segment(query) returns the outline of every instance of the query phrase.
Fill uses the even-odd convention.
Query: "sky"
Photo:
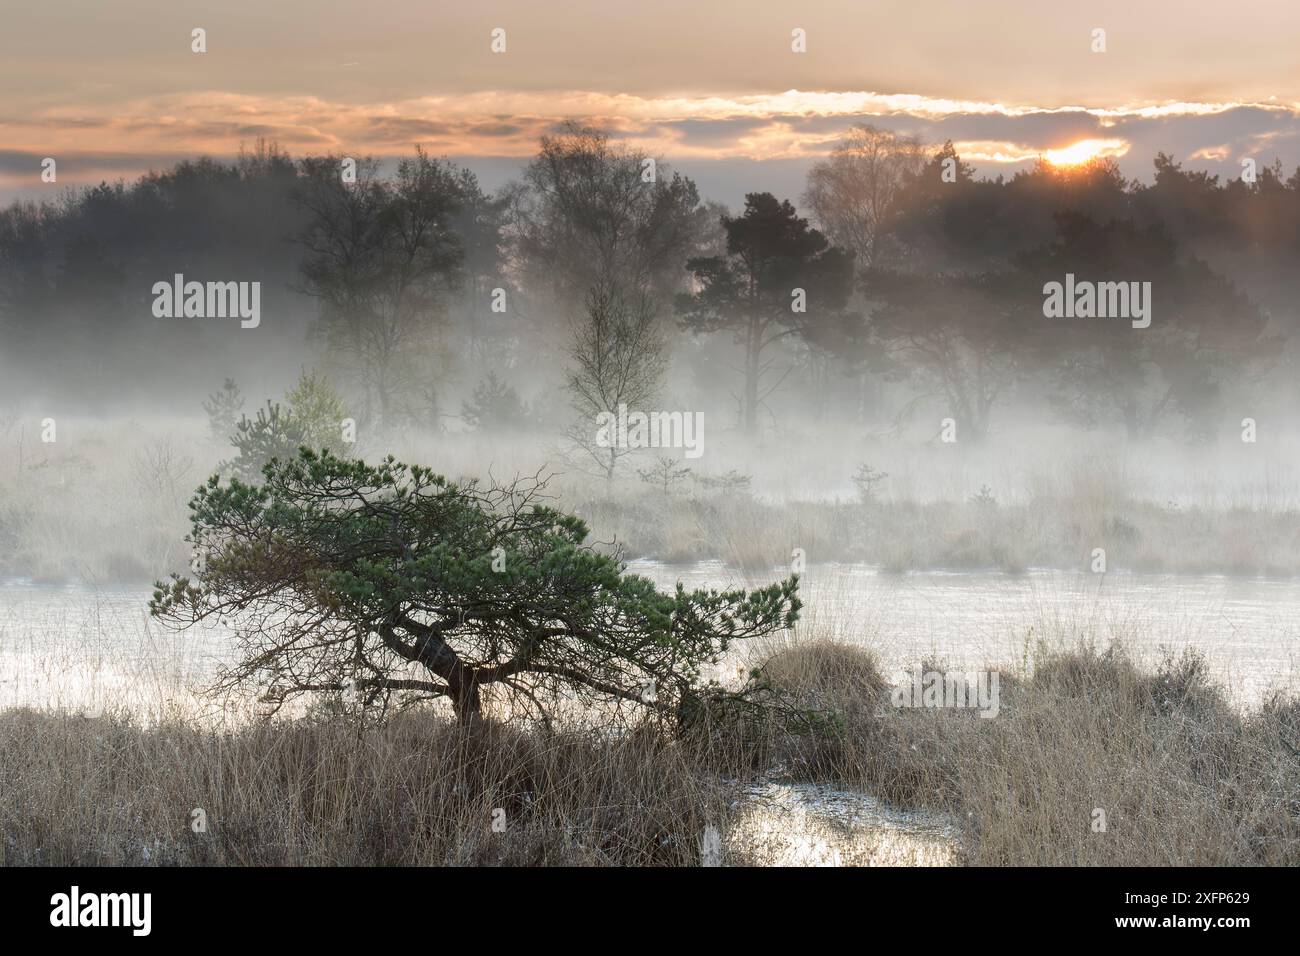
[[[948,138],[982,175],[1012,174],[1041,156],[1089,140],[1084,152],[1114,156],[1127,176],[1148,178],[1159,149],[1189,166],[1236,178],[1243,158],[1300,166],[1300,2],[1273,0],[1236,6],[1217,0],[1099,0],[1071,4],[1024,0],[825,0],[818,2],[671,0],[511,0],[504,2],[281,0],[186,2],[151,0],[0,1],[0,200],[42,197],[54,189],[125,178],[202,154],[227,158],[264,137],[291,152],[400,157],[417,145],[472,166],[490,189],[515,176],[543,133],[567,117],[600,124],[694,177],[706,196],[737,206],[746,190],[767,189],[795,199],[811,162],[827,154],[848,125],[864,121],[939,144]],[[57,159],[58,183],[41,183],[41,160]],[[206,53],[192,52],[194,29],[205,30]],[[504,30],[505,52],[492,52],[495,29]],[[803,31],[806,52],[792,50],[795,29]]]

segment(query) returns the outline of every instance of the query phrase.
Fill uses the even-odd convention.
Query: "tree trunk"
[[[760,366],[759,362],[760,356],[757,346],[752,341],[747,349],[743,406],[743,430],[751,436],[757,432],[758,417]]]
[[[452,699],[455,716],[460,725],[468,725],[480,720],[482,715],[481,701],[477,681],[473,675],[469,674],[462,680],[452,685]]]

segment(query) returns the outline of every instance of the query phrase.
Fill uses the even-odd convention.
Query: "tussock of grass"
[[[889,687],[875,655],[870,649],[824,639],[814,639],[777,650],[762,664],[761,671],[767,680],[793,694],[795,698],[811,708],[819,710],[830,709],[843,716],[854,716],[878,709]]]
[[[1006,674],[1000,681],[1001,713],[990,720],[960,709],[895,709],[879,683],[868,651],[814,645],[782,653],[768,672],[811,703],[832,706],[841,716],[840,732],[794,746],[795,774],[857,786],[902,806],[950,811],[964,829],[966,858],[980,865],[1295,865],[1300,862],[1300,761],[1284,742],[1300,738],[1300,701],[1277,694],[1256,711],[1239,714],[1207,680],[1204,660],[1192,652],[1143,670],[1119,650],[1042,651],[1036,665],[1023,681]],[[1106,832],[1093,832],[1095,809],[1105,812]]]

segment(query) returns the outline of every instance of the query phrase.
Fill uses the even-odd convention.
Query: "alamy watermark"
[[[194,282],[186,282],[183,275],[178,273],[172,282],[160,281],[152,286],[154,296],[153,315],[158,318],[217,318],[240,317],[242,329],[257,328],[260,323],[260,281]]]
[[[1000,675],[997,671],[948,672],[924,671],[918,666],[893,688],[891,698],[895,707],[977,709],[982,718],[995,718],[1000,711],[999,692]]]
[[[1119,318],[1130,319],[1133,328],[1144,329],[1151,325],[1151,281],[1109,282],[1076,281],[1074,273],[1067,273],[1064,283],[1053,281],[1043,285],[1044,300],[1043,315],[1048,318]]]
[[[690,459],[699,458],[703,452],[703,412],[697,412],[629,411],[626,404],[619,404],[617,413],[601,412],[594,417],[597,430],[595,442],[598,447],[628,449],[657,448],[678,448],[686,450],[684,457]]]
[[[131,927],[135,937],[148,936],[151,931],[151,893],[81,893],[78,886],[73,885],[68,893],[56,893],[51,898],[50,924],[55,927]]]

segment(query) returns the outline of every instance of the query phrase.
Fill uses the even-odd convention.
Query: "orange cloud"
[[[836,133],[794,128],[790,118],[862,118],[906,115],[928,120],[959,116],[1021,117],[1075,112],[1111,126],[1124,120],[1214,115],[1247,105],[1264,110],[1295,113],[1295,105],[1222,103],[1164,103],[1105,109],[1046,108],[869,92],[790,92],[745,96],[651,97],[581,91],[529,92],[485,92],[453,97],[430,96],[389,103],[343,103],[310,96],[265,96],[221,92],[187,93],[133,100],[114,107],[109,115],[69,106],[52,107],[23,117],[0,119],[0,133],[9,148],[52,155],[60,151],[151,153],[233,153],[240,144],[264,136],[295,152],[353,151],[386,154],[420,143],[435,152],[461,155],[526,156],[535,150],[537,137],[560,119],[574,117],[611,125],[630,139],[652,150],[674,147],[680,155],[764,159],[821,155],[836,138]],[[691,143],[664,124],[748,119],[733,136],[701,145]],[[975,150],[991,161],[1018,162],[1038,147],[985,143]]]

